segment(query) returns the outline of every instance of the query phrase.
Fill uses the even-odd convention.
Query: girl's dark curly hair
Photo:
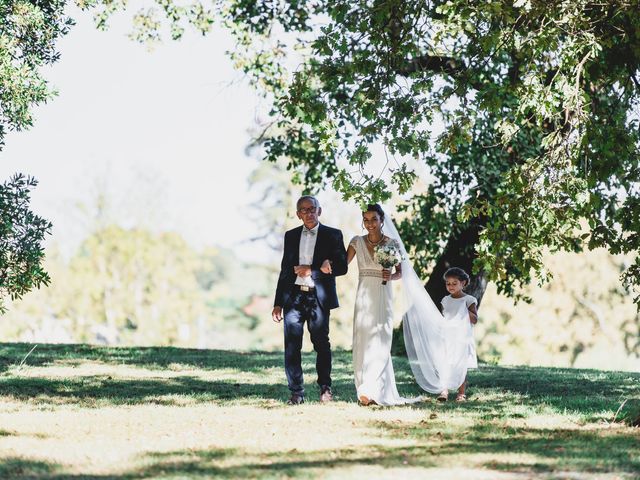
[[[470,276],[462,269],[458,267],[449,268],[444,274],[442,278],[446,281],[447,278],[456,278],[462,282],[466,282],[467,286],[470,280]]]

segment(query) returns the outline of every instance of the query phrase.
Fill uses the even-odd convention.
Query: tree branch
[[[466,68],[462,62],[452,57],[427,55],[424,55],[408,60],[401,65],[396,69],[396,73],[400,75],[407,76],[417,72],[428,71],[439,73],[445,73],[451,75],[455,75],[461,73]]]

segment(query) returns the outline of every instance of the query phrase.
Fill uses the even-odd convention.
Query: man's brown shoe
[[[289,405],[299,405],[304,403],[304,398],[302,395],[294,393],[291,396],[287,403]]]
[[[326,386],[321,388],[320,401],[322,403],[327,403],[332,401],[333,399],[333,395],[330,387]]]

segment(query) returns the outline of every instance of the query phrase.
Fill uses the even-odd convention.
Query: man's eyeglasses
[[[317,209],[316,207],[311,207],[309,208],[301,208],[297,210],[298,213],[303,214],[312,213],[316,213]]]

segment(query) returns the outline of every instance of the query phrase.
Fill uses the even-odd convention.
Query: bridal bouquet
[[[387,243],[376,246],[374,250],[374,260],[385,269],[389,269],[401,263],[404,259],[400,250],[400,247],[397,241],[392,240]],[[382,284],[386,285],[388,281],[383,280]]]

